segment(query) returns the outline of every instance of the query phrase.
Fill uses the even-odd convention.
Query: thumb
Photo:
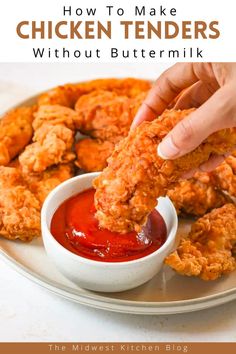
[[[158,155],[164,159],[174,159],[184,155],[198,147],[208,136],[218,130],[231,127],[236,126],[236,106],[234,94],[235,88],[225,86],[217,91],[210,99],[194,112],[184,119],[174,127],[158,146]]]

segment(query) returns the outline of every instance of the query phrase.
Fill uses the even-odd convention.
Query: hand
[[[175,159],[195,149],[204,140],[211,134],[218,130],[236,126],[236,63],[178,63],[167,70],[158,78],[138,112],[132,124],[131,130],[145,120],[152,120],[159,115],[175,100],[174,109],[186,109],[192,107],[199,108],[174,127],[174,128],[163,140],[159,145],[158,150],[159,156],[165,159]],[[200,170],[204,171],[208,171],[213,169],[224,160],[224,157],[218,156],[212,156],[208,161],[200,166]],[[185,176],[190,177],[194,171]]]

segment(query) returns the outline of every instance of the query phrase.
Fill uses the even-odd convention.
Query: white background
[[[84,307],[55,296],[24,278],[14,271],[0,259],[0,341],[165,341],[236,341],[236,334],[235,301],[231,303],[215,308],[198,312],[181,315],[165,316],[138,316],[112,313]],[[26,98],[52,86],[69,81],[77,81],[91,78],[109,76],[126,76],[149,77],[155,78],[167,65],[162,64],[145,66],[136,64],[124,65],[100,65],[98,72],[97,65],[45,64],[0,64],[0,111],[4,110]]]
[[[236,61],[235,28],[235,1],[231,0],[220,1],[206,0],[188,1],[190,0],[151,0],[147,1],[139,0],[121,0],[117,1],[109,0],[88,0],[84,1],[64,0],[43,0],[39,1],[25,0],[16,1],[14,0],[1,1],[0,22],[0,42],[1,46],[0,57],[0,62],[30,62],[35,60],[32,51],[32,47],[60,48],[64,47],[72,49],[80,49],[81,51],[88,49],[102,48],[102,59],[97,59],[93,58],[92,61],[106,62],[110,61],[114,62],[114,59],[109,59],[109,47],[117,47],[121,49],[141,48],[152,49],[180,49],[186,47],[199,47],[204,49],[204,61]],[[215,20],[219,21],[220,25],[221,37],[216,40],[205,39],[193,40],[183,40],[179,39],[169,40],[161,40],[157,39],[149,40],[122,40],[122,30],[117,23],[121,20],[141,20],[160,21],[170,20],[178,22],[189,20],[193,21],[200,20],[208,22]],[[112,40],[107,39],[99,40],[63,40],[59,39],[47,40],[28,40],[20,39],[16,34],[16,24],[23,20],[36,21],[46,20],[51,20],[55,22],[62,20],[71,20],[78,21],[91,20],[104,22],[110,19],[113,23],[113,33]],[[168,8],[176,7],[177,11],[177,17],[161,17],[158,15],[155,17],[134,17],[134,9],[135,5],[143,5],[146,4],[147,8],[154,7],[158,10],[161,5]],[[83,8],[90,7],[97,7],[97,13],[95,17],[77,16],[63,17],[62,13],[63,5],[67,6],[71,5],[74,10],[79,7]],[[111,5],[117,6],[125,8],[125,15],[122,17],[115,15],[108,17],[104,6]],[[66,61],[87,62],[91,60],[83,57],[79,59],[51,59],[51,61]],[[140,61],[147,61],[152,59],[129,59],[133,62]],[[44,59],[37,59],[37,61],[50,61],[46,58]],[[166,62],[168,58],[163,58],[158,61]],[[178,60],[189,61],[189,58],[185,59],[183,57]],[[118,61],[128,61],[119,57]],[[194,57],[192,61],[197,60]],[[155,64],[158,60],[154,60]]]

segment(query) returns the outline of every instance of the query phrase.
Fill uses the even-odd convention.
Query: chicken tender
[[[80,168],[87,172],[91,172],[102,171],[107,165],[107,160],[113,151],[114,147],[114,144],[108,141],[103,142],[96,139],[88,139],[90,138],[81,140],[77,143],[75,147],[76,151],[77,159],[75,164]]]
[[[176,184],[173,188],[168,190],[167,195],[170,198],[174,205],[178,214],[182,216],[201,216],[205,214],[215,208],[219,208],[230,201],[230,198],[228,197],[222,192],[214,187],[211,183],[209,178],[204,178],[208,181],[202,182],[204,173],[201,173],[201,179],[198,175],[200,174],[195,175],[192,179],[188,180],[183,180]]]
[[[21,175],[18,169],[13,167],[5,167],[1,166],[0,171],[0,236],[14,240],[19,239],[22,241],[30,241],[35,237],[40,236],[40,204],[36,197],[28,189],[25,185]]]
[[[65,107],[56,105],[54,106],[41,106],[35,115],[35,120],[33,125],[35,130],[33,138],[33,143],[26,147],[25,151],[20,155],[19,160],[22,167],[26,172],[41,172],[45,170],[49,167],[59,163],[67,163],[71,161],[75,158],[75,154],[72,152],[72,148],[74,141],[74,124],[73,122],[76,115],[75,111]]]
[[[197,148],[192,152],[184,156],[174,160],[163,160],[157,154],[157,148],[159,143],[178,122],[194,110],[175,111],[173,110],[167,110],[157,119],[151,122],[144,122],[134,130],[129,133],[128,137],[122,140],[115,148],[114,152],[108,160],[108,166],[94,182],[94,186],[96,189],[95,198],[96,216],[101,227],[117,232],[124,233],[134,230],[139,231],[146,221],[148,215],[154,208],[157,202],[157,197],[166,195],[168,189],[184,172],[197,167],[202,163],[208,160],[209,156],[213,153],[218,154],[222,154],[233,147],[236,143],[236,128],[222,130],[215,133],[210,136]]]
[[[74,130],[74,122],[77,117],[77,115],[75,111],[66,107],[65,107],[58,105],[46,105],[44,106],[40,106],[35,114],[35,118],[33,124],[34,131],[37,132],[37,130],[46,124],[55,125],[62,125],[68,128],[69,129]]]
[[[5,114],[0,120],[0,165],[8,165],[11,160],[19,154],[30,141],[32,137],[33,131],[32,125],[33,119],[33,113],[36,107],[22,107],[20,108],[14,109]]]
[[[137,111],[145,97],[146,93],[141,93],[135,98],[130,98],[126,96],[119,96],[116,92],[102,91],[95,91],[91,93],[83,96],[77,101],[75,108],[78,114],[76,120],[75,119],[76,128],[85,134],[101,140],[108,140],[115,143],[119,141],[123,137],[127,136],[129,131],[130,126]]]
[[[145,80],[131,78],[119,79],[110,78],[108,79],[99,79],[77,84],[67,84],[63,86],[59,86],[45,93],[40,96],[38,101],[38,105],[60,105],[68,107],[73,108],[76,102],[81,96],[89,93],[96,90],[104,90],[111,91],[115,92],[120,95],[124,95],[130,97],[136,97],[140,93],[144,91],[148,91],[151,87],[151,83],[149,81]]]
[[[146,92],[141,93],[135,98],[129,98],[126,96],[118,96],[115,92],[103,91],[95,91],[87,95],[82,96],[76,103],[76,108],[78,115],[76,122],[76,127],[82,132],[97,139],[86,139],[77,143],[76,146],[77,160],[76,165],[88,172],[95,171],[100,171],[107,166],[107,159],[111,154],[116,143],[120,141],[123,137],[127,136],[134,117],[144,98],[145,98]]]
[[[236,244],[236,206],[233,204],[227,204],[218,209],[215,209],[198,220],[193,224],[190,233],[186,239],[182,239],[177,249],[166,258],[165,263],[182,275],[193,276],[197,276],[204,280],[214,280],[225,274],[229,273],[236,269],[236,260],[233,254],[233,250]]]
[[[25,174],[21,171],[24,181],[27,185],[29,189],[36,197],[39,201],[41,206],[49,193],[57,186],[61,183],[70,178],[74,176],[74,170],[72,164],[62,164],[55,166],[51,167],[41,173]]]
[[[225,191],[232,197],[236,197],[236,157],[232,155],[231,155],[220,165],[213,171],[209,174],[212,184],[217,188],[221,189]]]

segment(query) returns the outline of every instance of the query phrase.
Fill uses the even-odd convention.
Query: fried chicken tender
[[[39,201],[41,206],[49,193],[57,186],[61,183],[70,178],[74,176],[74,170],[72,164],[59,164],[59,165],[51,167],[41,173],[25,174],[21,171],[24,181],[27,185],[29,189],[36,197]]]
[[[67,84],[63,86],[59,86],[41,95],[38,100],[38,105],[60,105],[68,107],[73,108],[76,102],[81,96],[89,93],[96,90],[105,90],[115,92],[120,95],[124,95],[130,97],[136,97],[140,93],[144,91],[148,91],[151,87],[150,81],[138,79],[131,78],[119,79],[110,78],[108,79],[99,79],[77,84]]]
[[[78,114],[78,116],[75,122],[77,129],[90,136],[97,139],[86,139],[77,143],[76,146],[77,160],[76,165],[88,172],[95,171],[100,171],[107,166],[107,159],[111,154],[114,149],[115,143],[119,142],[123,137],[127,136],[134,117],[146,95],[146,92],[142,92],[134,98],[130,98],[126,96],[119,96],[116,92],[102,91],[96,91],[83,96],[77,101],[75,108]]]
[[[20,155],[19,160],[22,167],[25,171],[32,172],[41,172],[45,170],[49,167],[59,163],[67,163],[73,160],[76,157],[72,151],[72,146],[74,142],[74,120],[77,114],[71,109],[57,105],[52,106],[40,106],[35,115],[35,120],[33,124],[35,130],[33,138],[33,143],[27,146],[23,153]]]
[[[205,214],[214,208],[218,208],[229,202],[230,198],[226,196],[223,192],[215,188],[210,181],[210,180],[206,173],[200,173],[201,177],[199,177],[199,173],[192,178],[188,180],[183,180],[179,182],[171,189],[167,190],[167,196],[170,198],[174,205],[178,214],[182,216],[201,216]],[[206,181],[201,181],[204,179]]]
[[[236,206],[233,204],[227,204],[218,209],[215,209],[198,220],[193,224],[191,230],[186,239],[182,239],[178,248],[165,259],[165,263],[182,275],[193,276],[197,276],[204,280],[214,280],[225,274],[229,273],[236,269],[236,260],[233,254],[233,249],[236,244]]]
[[[14,159],[8,166],[13,167],[17,170],[28,189],[36,196],[40,203],[42,205],[48,194],[58,185],[68,179],[74,176],[74,167],[72,163],[64,164],[60,164],[50,167],[44,171],[40,173],[28,173],[24,170],[20,164],[18,159]]]
[[[30,241],[35,237],[40,236],[40,203],[31,191],[26,187],[23,179],[18,169],[13,167],[5,167],[1,166],[0,171],[0,236],[13,240],[19,239],[23,241]]]
[[[107,141],[101,141],[96,139],[92,139],[88,138],[89,139],[84,139],[77,142],[75,146],[76,151],[77,159],[75,164],[80,168],[87,172],[91,172],[102,171],[107,165],[107,160],[109,156],[110,156],[114,149],[114,143]]]
[[[232,154],[220,165],[213,171],[209,173],[203,172],[197,172],[193,178],[189,180],[184,180],[175,185],[173,189],[168,190],[167,194],[174,204],[178,213],[184,216],[188,215],[201,216],[213,209],[218,208],[232,201],[230,197],[236,197],[236,159]],[[227,191],[227,195],[223,193]]]
[[[102,91],[94,91],[91,93],[83,96],[76,102],[75,109],[78,114],[76,120],[75,119],[76,128],[85,134],[104,141],[108,140],[115,143],[119,141],[123,137],[128,136],[129,129],[134,117],[146,95],[146,92],[143,92],[133,99],[126,96],[119,96],[116,92]]]
[[[40,106],[38,110],[35,114],[35,118],[33,124],[34,131],[37,132],[37,130],[47,123],[51,125],[63,125],[69,129],[74,130],[74,121],[77,117],[77,115],[75,111],[66,107],[65,107],[58,105],[43,105],[45,106]]]
[[[45,171],[41,173],[24,174],[24,173],[17,159],[11,162],[9,167],[0,167],[0,236],[13,240],[19,239],[25,242],[31,241],[33,238],[41,235],[40,220],[40,211],[43,203],[49,192],[62,182],[72,177],[74,173],[72,164],[63,164],[49,168]]]
[[[14,109],[5,114],[0,120],[0,165],[8,165],[11,160],[19,154],[30,141],[32,137],[33,131],[32,125],[33,119],[33,113],[36,107],[19,107],[21,108]]]
[[[208,160],[209,156],[213,153],[218,154],[222,154],[233,147],[236,143],[236,128],[222,130],[215,133],[210,136],[197,148],[192,152],[184,156],[174,160],[163,160],[157,154],[157,147],[160,142],[175,125],[182,119],[194,110],[173,111],[175,110],[166,111],[159,118],[151,122],[144,122],[133,131],[115,147],[114,152],[108,160],[108,166],[94,182],[94,186],[96,189],[95,198],[96,216],[101,227],[114,231],[125,233],[135,229],[139,231],[146,221],[148,215],[154,208],[157,202],[156,198],[160,196],[166,195],[167,191],[171,184],[177,181],[180,176],[186,171],[192,168],[196,168],[202,163]]]
[[[213,171],[209,174],[212,184],[217,188],[221,189],[225,191],[232,197],[236,197],[236,156],[232,155],[228,157],[227,156],[226,160]]]

